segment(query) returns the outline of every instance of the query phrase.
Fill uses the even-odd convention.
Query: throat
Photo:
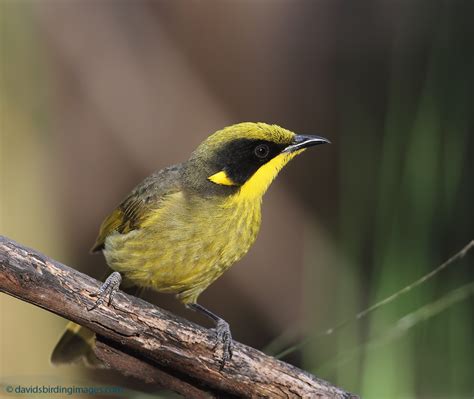
[[[262,166],[243,184],[235,195],[240,200],[261,200],[266,191],[281,169],[293,158],[303,150],[292,153],[281,153]]]

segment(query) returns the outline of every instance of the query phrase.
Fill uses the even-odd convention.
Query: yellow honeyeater
[[[196,302],[203,291],[246,253],[254,242],[260,227],[262,197],[277,174],[289,161],[308,147],[330,142],[320,136],[299,135],[278,126],[261,123],[240,123],[220,130],[208,137],[192,154],[188,161],[159,170],[142,181],[104,221],[92,251],[102,251],[107,263],[113,271],[99,291],[95,308],[104,302],[108,297],[109,303],[123,278],[139,287],[149,287],[160,292],[176,294],[177,298],[188,307],[203,313],[216,323],[216,338],[223,348],[222,365],[231,357],[232,340],[228,323]],[[67,330],[57,345],[52,356],[52,363],[66,363],[81,357],[93,361],[89,345],[93,342],[94,333],[71,322]]]

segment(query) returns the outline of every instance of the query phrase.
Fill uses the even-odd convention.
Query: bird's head
[[[244,198],[255,199],[261,198],[280,170],[293,158],[309,147],[330,142],[326,139],[318,136],[299,135],[278,126],[261,123],[253,123],[247,122],[230,126],[218,131],[207,138],[193,153],[188,163],[186,178],[190,185],[205,193],[228,195],[237,193]]]

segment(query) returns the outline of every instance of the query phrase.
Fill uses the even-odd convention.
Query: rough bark
[[[291,365],[264,354],[257,350],[234,341],[233,359],[220,369],[220,350],[214,351],[214,336],[213,332],[121,291],[117,293],[112,304],[89,311],[95,300],[95,296],[101,283],[34,250],[25,247],[0,235],[0,290],[21,300],[31,303],[89,328],[98,334],[96,354],[111,367],[122,372],[174,390],[188,397],[200,398],[231,395],[240,397],[299,398],[355,398],[355,396]]]

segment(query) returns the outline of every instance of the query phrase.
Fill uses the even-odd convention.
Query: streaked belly
[[[126,278],[138,285],[151,287],[161,292],[178,293],[184,302],[193,302],[203,290],[246,253],[255,240],[260,226],[260,203],[248,203],[233,207],[203,207],[198,204],[192,208],[177,208],[176,205],[160,210],[155,221],[142,228],[126,234],[115,233],[107,238],[104,252],[107,262],[111,268],[124,274]]]

